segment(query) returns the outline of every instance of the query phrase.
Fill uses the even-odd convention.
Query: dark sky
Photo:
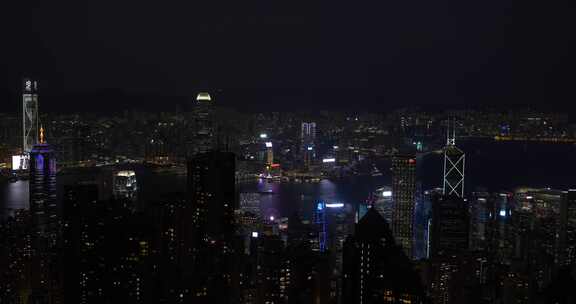
[[[109,0],[89,1],[67,0],[14,0],[2,14],[3,39],[2,49],[1,98],[15,105],[20,77],[30,75],[40,79],[45,104],[56,107],[69,103],[70,96],[85,94],[145,96],[189,96],[202,89],[220,90],[224,105],[273,106],[282,104],[362,107],[425,104],[559,104],[563,101],[573,101],[574,72],[572,66],[574,53],[574,8],[561,7],[553,3],[541,3],[532,7],[524,2],[507,0],[468,1],[394,0],[368,1],[264,0],[156,0]]]

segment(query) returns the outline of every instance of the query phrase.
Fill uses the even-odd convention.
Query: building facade
[[[414,229],[413,231],[414,219],[415,200],[416,188],[416,159],[411,155],[395,155],[392,160],[392,196],[394,204],[394,208],[392,225],[392,231],[397,243],[402,247],[407,256],[411,258],[414,256],[413,251]]]

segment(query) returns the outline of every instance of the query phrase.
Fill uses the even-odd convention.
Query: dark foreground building
[[[423,288],[418,274],[414,271],[411,261],[404,253],[401,247],[397,246],[388,225],[381,215],[372,207],[355,227],[355,234],[347,239],[344,247],[343,266],[343,282],[342,303],[357,304],[396,303],[426,303]]]
[[[194,303],[229,303],[234,295],[233,281],[235,248],[235,231],[233,223],[236,200],[235,181],[235,157],[233,153],[225,152],[209,152],[197,155],[188,162],[188,186],[192,215],[191,240],[192,260],[191,279],[194,283],[191,294]]]

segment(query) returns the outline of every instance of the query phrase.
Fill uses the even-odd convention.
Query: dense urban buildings
[[[479,1],[259,1],[45,1],[3,1],[1,63],[0,74],[0,304],[576,304],[576,91],[574,85],[574,7],[561,7],[562,2],[514,5],[513,0]]]
[[[0,238],[0,299],[7,303],[316,303],[572,303],[575,264],[574,191],[570,175],[555,175],[569,166],[534,167],[533,159],[548,149],[567,162],[573,154],[574,127],[560,115],[533,111],[497,112],[488,110],[429,113],[406,109],[380,113],[299,112],[241,113],[214,104],[215,94],[200,93],[189,99],[180,112],[127,111],[119,114],[73,114],[39,113],[38,137],[28,155],[22,155],[21,124],[24,117],[3,114],[1,122],[1,189],[11,194],[0,197],[12,205],[1,205]],[[13,205],[23,196],[26,205]],[[21,156],[14,166],[12,156]]]

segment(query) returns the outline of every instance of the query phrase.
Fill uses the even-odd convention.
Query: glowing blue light
[[[324,204],[322,203],[318,203],[317,206],[317,210],[323,210],[324,208]]]
[[[340,208],[344,207],[344,204],[342,203],[329,203],[331,204],[326,204],[326,207],[329,208]]]
[[[505,217],[506,215],[506,211],[505,210],[501,210],[499,213],[500,216]]]

